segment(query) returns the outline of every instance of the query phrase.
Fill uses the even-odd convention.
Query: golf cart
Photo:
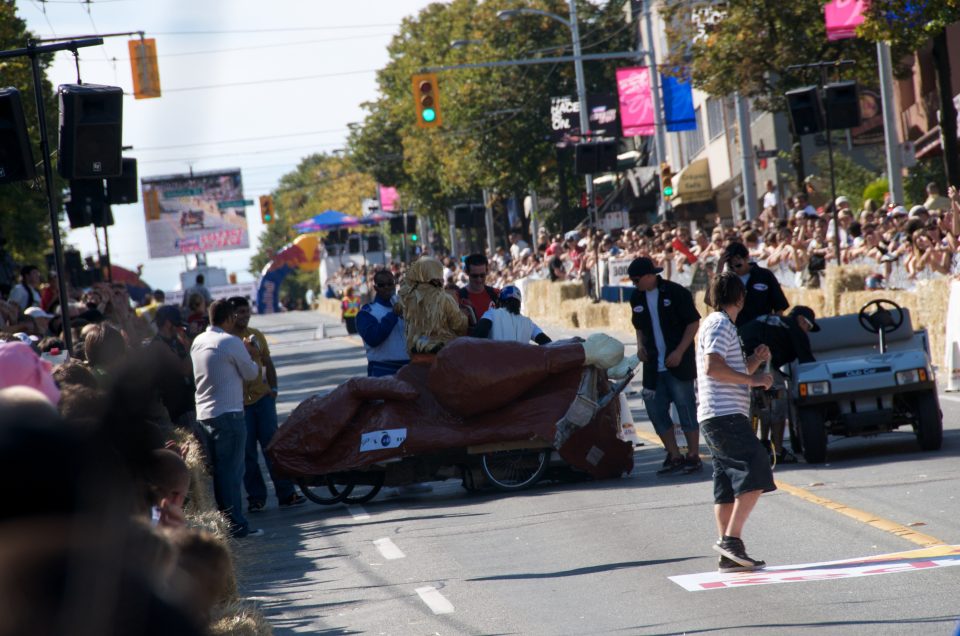
[[[808,463],[821,463],[826,460],[828,435],[851,437],[873,435],[894,430],[903,425],[912,425],[922,451],[938,450],[942,443],[942,416],[929,354],[929,343],[926,330],[913,330],[908,310],[889,300],[879,299],[866,303],[858,313],[817,320],[821,330],[810,334],[811,350],[817,362],[790,365],[788,377],[790,400],[790,437],[793,450],[802,454]]]

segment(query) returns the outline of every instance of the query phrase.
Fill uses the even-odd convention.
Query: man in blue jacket
[[[392,375],[409,361],[404,334],[404,325],[398,309],[394,309],[394,301],[396,282],[393,275],[389,270],[384,269],[376,272],[374,278],[375,297],[373,302],[363,305],[356,319],[357,330],[364,343],[368,362],[368,377],[374,377]]]

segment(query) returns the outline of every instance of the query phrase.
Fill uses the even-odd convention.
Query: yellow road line
[[[809,502],[829,509],[848,517],[899,537],[918,545],[926,547],[944,545],[945,542],[932,536],[917,532],[906,526],[877,516],[871,513],[848,506],[816,495],[807,490],[777,480],[775,482],[778,488],[792,495]]]
[[[780,490],[813,504],[821,506],[875,528],[895,535],[915,544],[926,547],[945,545],[946,542],[930,535],[914,531],[909,527],[880,517],[874,514],[861,510],[818,496],[807,490],[776,479],[775,483]],[[636,434],[645,441],[662,446],[660,439],[657,435],[644,431],[636,430]]]

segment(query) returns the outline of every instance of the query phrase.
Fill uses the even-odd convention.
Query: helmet
[[[499,296],[500,303],[502,303],[509,299],[514,298],[519,301],[522,300],[520,291],[518,287],[510,285],[501,289]]]

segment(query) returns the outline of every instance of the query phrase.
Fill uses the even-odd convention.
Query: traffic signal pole
[[[659,74],[655,47],[652,14],[653,0],[647,0],[644,4],[644,25],[646,37],[640,37],[638,24],[638,54],[646,54],[648,62],[654,119],[655,160],[651,162],[655,167],[659,163],[667,163],[665,128],[661,99]],[[667,213],[670,208],[669,201],[662,191],[659,206],[659,214],[662,219],[666,218]],[[647,47],[646,53],[642,49],[642,43],[645,38]]]

